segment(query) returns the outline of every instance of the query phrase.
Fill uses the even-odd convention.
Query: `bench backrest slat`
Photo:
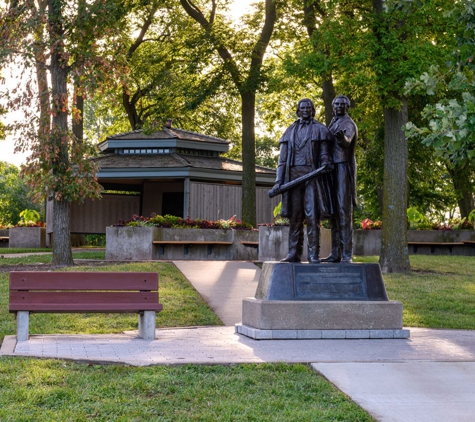
[[[106,272],[21,272],[10,272],[10,290],[118,290],[154,291],[158,290],[158,273],[154,272],[131,273],[125,272],[110,273]]]
[[[27,310],[32,312],[40,310],[44,312],[71,312],[75,311],[118,312],[135,312],[147,310],[153,310],[158,311],[162,309],[162,305],[158,303],[158,292],[82,292],[70,291],[64,292],[12,291],[10,294],[10,311],[16,311]]]

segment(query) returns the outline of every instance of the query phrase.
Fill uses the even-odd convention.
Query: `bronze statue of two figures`
[[[340,95],[333,100],[333,119],[328,127],[314,120],[315,110],[313,102],[308,99],[300,100],[297,107],[298,119],[285,132],[279,141],[280,151],[275,184],[269,194],[270,198],[282,193],[282,217],[289,218],[289,253],[281,262],[300,262],[303,250],[304,231],[304,222],[306,223],[308,244],[308,261],[313,265],[321,262],[342,263],[351,263],[353,246],[353,208],[356,204],[356,172],[355,149],[358,135],[355,123],[348,115],[350,101],[346,96]],[[322,260],[319,256],[320,240],[320,222],[325,219],[330,221],[332,242],[330,255]]]

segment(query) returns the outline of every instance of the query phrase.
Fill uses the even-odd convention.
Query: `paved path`
[[[246,297],[254,297],[259,279],[260,269],[254,264],[250,262],[238,261],[215,261],[211,264],[201,261],[174,261],[175,264],[188,280],[191,280],[194,287],[207,302],[226,326],[234,325],[242,321],[242,299]]]
[[[136,331],[117,335],[34,335],[29,341],[16,344],[15,336],[6,336],[0,352],[7,355],[69,359],[77,361],[122,363],[141,366],[145,365],[195,363],[202,364],[276,362],[302,362],[309,363],[340,389],[380,421],[391,422],[475,422],[475,331],[455,330],[438,330],[411,328],[411,338],[403,340],[253,340],[235,333],[232,324],[241,320],[240,299],[254,294],[259,272],[253,265],[245,262],[176,262],[176,264],[224,321],[232,326],[171,329],[157,329],[157,340],[149,341],[136,338]]]
[[[407,361],[397,363],[354,363],[312,364],[313,367],[378,420],[388,422],[475,422],[475,362],[413,362]]]

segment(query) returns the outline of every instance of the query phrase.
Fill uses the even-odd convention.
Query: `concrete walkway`
[[[174,263],[200,294],[227,327],[242,322],[242,299],[246,297],[254,297],[259,279],[260,269],[254,264],[250,262],[238,261],[215,261],[210,264],[206,262],[198,261],[175,261]]]
[[[223,327],[204,327],[157,330],[157,340],[151,341],[138,339],[135,332],[128,332],[118,335],[33,335],[28,342],[16,343],[15,336],[6,336],[0,352],[6,355],[56,358],[99,363],[120,363],[141,366],[146,365],[191,363],[210,364],[273,362],[300,362],[309,363],[346,394],[380,421],[475,422],[475,331],[455,330],[438,330],[411,328],[411,338],[404,340],[271,340],[259,341],[235,334],[233,324],[241,320],[240,300],[245,297],[254,295],[260,269],[247,262],[229,262],[181,261],[175,263],[227,325]]]

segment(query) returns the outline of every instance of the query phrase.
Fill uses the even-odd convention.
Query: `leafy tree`
[[[130,130],[142,129],[146,132],[152,132],[170,118],[173,118],[174,125],[184,129],[201,132],[231,140],[235,143],[240,130],[240,120],[236,109],[238,100],[237,92],[232,86],[229,76],[223,69],[206,35],[201,31],[196,31],[195,23],[189,17],[178,2],[161,0],[152,2],[141,8],[134,9],[127,21],[127,33],[136,35],[122,37],[124,59],[127,63],[127,72],[121,76],[121,85],[118,90],[114,85],[105,95],[101,94],[86,102],[87,123],[85,132],[89,138],[102,140],[105,136]]]
[[[473,41],[475,33],[475,21],[474,2],[467,0],[453,6],[452,17],[459,25],[456,31],[458,43],[457,48],[450,51],[452,60],[447,60],[444,65],[432,65],[417,78],[412,78],[405,87],[408,92],[425,94],[425,98],[429,101],[420,114],[425,122],[410,121],[406,126],[407,134],[411,137],[422,140],[422,143],[434,149],[437,159],[445,164],[451,176],[456,193],[461,217],[467,217],[474,208],[475,154],[475,91],[474,87],[475,77],[473,60]]]
[[[5,162],[0,161],[0,225],[16,225],[20,219],[20,214],[23,210],[28,209],[34,210],[42,212],[43,208],[41,204],[34,203],[31,198],[31,192],[24,180],[19,177],[20,170],[15,166]]]
[[[78,95],[82,96],[91,90],[99,87],[104,80],[104,75],[111,76],[119,68],[111,66],[113,55],[108,47],[116,45],[113,41],[117,36],[117,25],[123,13],[121,2],[98,0],[92,3],[54,0],[41,1],[12,1],[8,10],[2,10],[0,60],[5,63],[20,59],[25,68],[36,69],[37,90],[27,79],[22,95],[15,95],[15,90],[8,104],[9,108],[14,109],[25,106],[24,124],[17,122],[15,129],[20,133],[17,146],[24,149],[31,148],[32,153],[23,169],[24,174],[31,177],[27,179],[39,196],[48,195],[53,201],[53,230],[54,236],[52,265],[63,266],[73,264],[69,230],[69,207],[71,201],[100,195],[100,187],[95,179],[96,167],[89,157],[94,154],[93,146],[71,133],[70,119],[75,123],[82,118],[76,104]],[[75,98],[69,87],[68,82],[75,84]],[[51,75],[51,87],[45,77],[47,70]]]
[[[448,199],[443,195],[430,195],[429,191],[434,185],[434,180],[424,183],[432,168],[437,168],[436,175],[444,171],[430,161],[434,153],[431,149],[422,150],[414,141],[409,145],[401,128],[416,105],[412,99],[404,95],[404,83],[409,78],[419,74],[429,62],[439,62],[444,60],[443,44],[449,45],[450,24],[446,18],[447,3],[437,0],[418,1],[378,0],[356,2],[351,0],[338,2],[323,0],[295,1],[293,6],[306,13],[300,15],[301,24],[306,30],[310,43],[304,42],[300,31],[299,42],[287,57],[287,62],[293,64],[293,70],[299,76],[314,78],[320,84],[324,104],[328,104],[329,92],[344,93],[350,97],[353,106],[350,111],[360,130],[360,139],[358,148],[360,207],[369,207],[374,214],[382,213],[384,222],[382,253],[380,263],[384,272],[410,270],[405,233],[407,219],[406,209],[411,200],[419,202],[425,200],[440,207],[440,198]],[[412,189],[413,199],[409,199],[409,188]],[[426,177],[421,178],[421,170]]]

